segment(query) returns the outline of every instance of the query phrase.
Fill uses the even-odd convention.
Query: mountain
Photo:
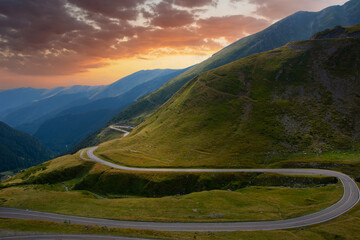
[[[103,86],[74,86],[70,87],[61,87],[50,89],[39,89],[27,88],[13,89],[2,92],[0,92],[0,99],[9,105],[4,106],[0,105],[0,112],[1,110],[0,119],[10,125],[16,128],[29,133],[32,134],[43,120],[55,115],[60,111],[74,105],[83,104],[89,101],[89,97],[97,91],[103,88]]]
[[[273,162],[292,154],[317,153],[358,149],[360,143],[360,39],[346,34],[346,38],[336,39],[321,39],[323,34],[319,33],[313,40],[292,42],[282,47],[267,52],[256,54],[204,73],[191,80],[156,112],[140,125],[127,137],[119,141],[104,143],[97,149],[97,154],[105,158],[127,165],[194,167],[203,166],[232,167],[253,167]],[[359,32],[359,25],[351,28],[346,28],[344,32],[352,33]],[[329,36],[334,34],[329,34],[336,29],[326,31]]]
[[[43,93],[45,96],[46,89],[21,88],[16,88],[18,89],[2,90],[0,93],[0,114],[5,111],[12,108],[18,107],[25,104],[33,101],[42,97]],[[19,96],[23,96],[20,99]]]
[[[111,121],[112,123],[121,122],[130,122],[138,124],[145,119],[144,113],[149,114],[153,112],[166,101],[187,82],[201,73],[215,68],[253,54],[262,52],[283,46],[285,44],[292,41],[305,40],[309,39],[312,35],[327,28],[331,28],[337,25],[350,26],[360,23],[360,0],[351,0],[342,6],[332,6],[318,12],[307,12],[301,11],[279,21],[262,31],[253,35],[241,39],[218,52],[208,59],[192,68],[170,81],[158,90],[148,95],[136,102],[120,113]]]
[[[31,166],[36,165],[45,161],[53,157],[53,153],[46,147],[36,138],[32,136],[14,129],[2,122],[0,122],[0,156],[1,154],[0,163],[0,172],[11,170],[17,170],[27,168]]]
[[[155,78],[167,75],[177,71],[170,69],[156,69],[154,70],[145,70],[137,72],[121,79],[107,86],[81,86],[61,87],[50,89],[43,89],[23,88],[7,90],[0,93],[0,100],[2,100],[0,104],[0,120],[5,122],[15,128],[29,133],[33,135],[46,120],[56,117],[64,111],[68,109],[90,103],[103,98],[110,98],[117,97],[140,84],[145,83]]]
[[[114,112],[105,108],[100,110],[95,110],[90,112],[75,114],[69,114],[65,116],[56,117],[47,121],[41,125],[39,129],[34,136],[40,139],[44,144],[57,153],[61,153],[67,150],[85,138],[94,131],[92,129],[99,129],[113,116]]]
[[[145,83],[154,79],[172,74],[178,71],[173,69],[155,69],[153,70],[143,70],[136,72],[117,81],[109,85],[97,92],[91,97],[94,99],[99,99],[103,98],[116,97],[121,95],[130,90],[138,85]]]
[[[40,125],[34,136],[38,137],[44,144],[54,151],[60,153],[68,150],[76,144],[98,129],[102,127],[117,113],[139,98],[157,89],[169,80],[186,71],[186,69],[178,70],[170,70],[141,71],[126,78],[126,81],[144,82],[116,97],[106,98],[99,99],[87,104],[70,108],[58,113],[56,117],[47,120]],[[122,80],[111,85],[115,90],[124,85],[124,81]],[[114,91],[110,94],[111,88],[107,86],[98,96],[103,95],[105,91],[110,95],[115,95],[116,91]],[[124,92],[120,88],[118,92]]]
[[[0,116],[6,114],[17,108],[20,108],[45,99],[64,94],[74,93],[77,88],[78,92],[82,90],[86,91],[90,88],[95,88],[97,87],[81,86],[74,86],[69,88],[61,87],[54,88],[50,89],[36,89],[28,87],[26,88],[18,88],[14,89],[4,90],[0,92]]]

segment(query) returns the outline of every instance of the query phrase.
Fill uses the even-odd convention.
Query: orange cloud
[[[163,28],[174,27],[178,27],[190,24],[194,22],[195,21],[195,17],[193,14],[186,10],[181,10],[174,8],[172,4],[168,1],[164,1],[152,7],[153,13],[147,13],[147,17],[151,18],[150,23],[154,26],[158,26]]]
[[[94,13],[103,15],[109,17],[125,20],[134,20],[137,18],[138,12],[136,9],[139,5],[145,2],[145,0],[100,0],[102,1],[96,0],[67,0],[71,3],[84,10]]]
[[[218,0],[173,0],[173,3],[176,5],[189,8],[199,7],[208,6],[206,5],[216,6],[218,2]]]
[[[198,19],[196,11],[179,9],[174,6],[196,7],[216,4],[217,1],[209,0],[194,1],[178,0],[166,0],[157,4],[149,4],[150,8],[144,9],[145,0],[126,0],[122,1],[108,0],[101,1],[89,0],[71,0],[67,1],[59,0],[46,1],[38,0],[1,0],[0,5],[0,65],[3,70],[26,75],[67,75],[87,71],[92,68],[98,68],[106,66],[108,60],[131,58],[150,58],[177,54],[188,55],[206,55],[223,47],[217,39],[221,38],[226,39],[229,43],[241,37],[258,31],[270,24],[266,21],[240,15]],[[133,26],[129,20],[135,20],[140,13],[146,18],[150,26]]]
[[[247,35],[252,34],[261,30],[270,25],[270,22],[262,19],[258,19],[251,17],[240,15],[232,15],[234,16],[215,17],[211,17],[207,19],[202,19],[197,22],[199,29],[199,33],[205,38],[212,38],[214,39],[224,37],[228,42],[232,42],[238,39]]]
[[[255,13],[261,16],[263,16],[269,19],[276,20],[283,18],[294,13],[298,11],[317,11],[322,9],[330,5],[334,5],[340,2],[337,0],[306,0],[296,1],[296,5],[293,0],[230,0],[233,2],[248,2],[252,4],[256,5]]]

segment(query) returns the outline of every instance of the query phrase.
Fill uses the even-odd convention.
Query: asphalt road
[[[134,240],[139,239],[141,238],[122,237],[114,236],[100,235],[96,235],[76,234],[32,234],[28,235],[22,235],[4,236],[0,236],[0,240],[24,240],[35,239],[39,239],[50,240],[48,239],[55,240],[61,240],[65,239],[70,240],[84,239],[91,240]]]
[[[120,128],[133,128],[131,127],[124,126],[118,125],[110,125],[109,128],[114,130],[119,131],[124,133],[123,137],[126,137],[130,132],[127,131]]]
[[[358,187],[354,180],[345,174],[338,172],[328,170],[316,169],[175,169],[137,168],[121,166],[105,161],[93,154],[97,147],[88,148],[88,156],[91,160],[113,168],[132,171],[153,172],[261,172],[287,174],[312,174],[337,177],[342,182],[344,190],[342,198],[335,204],[321,211],[292,219],[272,221],[246,222],[207,223],[183,223],[151,222],[129,221],[120,221],[104,219],[90,218],[71,216],[8,208],[0,208],[0,218],[36,219],[60,222],[69,221],[74,224],[93,225],[112,227],[158,230],[169,231],[242,231],[265,230],[274,230],[301,227],[325,222],[335,218],[343,214],[348,211],[358,203],[360,192]]]

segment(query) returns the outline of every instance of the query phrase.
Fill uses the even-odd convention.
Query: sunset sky
[[[108,84],[136,71],[144,69],[167,68],[184,68],[202,61],[225,46],[243,37],[257,32],[267,27],[276,21],[299,10],[316,11],[331,5],[343,4],[347,0],[181,0],[25,0],[0,0],[0,89],[19,87],[47,87],[78,85],[99,85]]]

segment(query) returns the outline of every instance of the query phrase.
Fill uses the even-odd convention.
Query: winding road
[[[352,178],[345,174],[335,171],[319,169],[186,169],[164,168],[139,168],[123,166],[108,162],[96,156],[94,152],[98,147],[92,147],[87,150],[88,159],[84,157],[84,160],[90,160],[117,169],[128,171],[155,172],[206,172],[229,173],[252,172],[290,174],[301,174],[312,175],[312,174],[337,177],[342,183],[344,190],[342,198],[338,202],[331,206],[318,212],[295,218],[283,220],[250,222],[203,223],[184,223],[176,222],[172,223],[164,222],[121,221],[104,219],[80,217],[33,211],[9,208],[0,208],[0,218],[39,219],[60,222],[68,221],[75,224],[94,225],[112,227],[155,230],[170,231],[243,231],[266,230],[274,230],[294,228],[307,226],[325,222],[335,218],[345,213],[355,206],[359,201],[360,192],[358,186]],[[81,156],[84,156],[82,151]]]

